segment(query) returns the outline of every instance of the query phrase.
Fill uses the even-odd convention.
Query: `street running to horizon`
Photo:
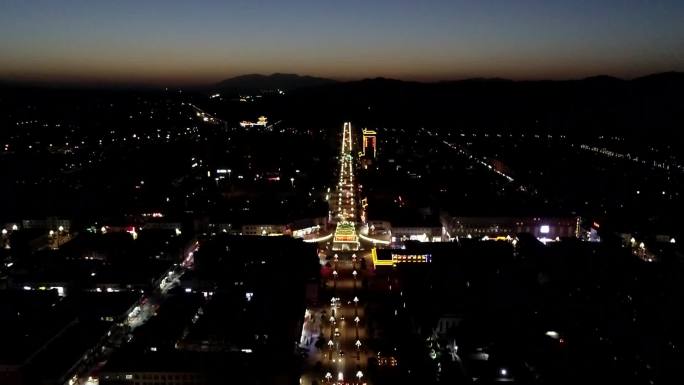
[[[343,126],[340,159],[340,170],[339,179],[336,190],[337,200],[333,202],[334,219],[337,221],[333,243],[333,250],[358,250],[359,246],[358,238],[356,230],[356,221],[357,215],[355,194],[356,190],[356,182],[354,178],[354,157],[352,152],[353,146],[351,123],[345,122]]]
[[[344,123],[341,145],[339,179],[336,190],[337,199],[332,200],[331,209],[337,222],[333,243],[333,250],[340,250],[331,257],[328,252],[321,256],[321,265],[325,266],[330,265],[332,271],[324,269],[323,278],[325,282],[323,286],[325,301],[306,310],[300,345],[306,352],[305,368],[300,383],[304,385],[312,385],[316,383],[335,384],[367,384],[366,371],[369,358],[374,356],[367,345],[368,339],[366,301],[361,292],[361,282],[372,274],[364,268],[371,265],[370,252],[353,252],[359,249],[359,243],[355,225],[357,216],[355,193],[352,128],[350,123]],[[331,258],[331,264],[325,261]]]

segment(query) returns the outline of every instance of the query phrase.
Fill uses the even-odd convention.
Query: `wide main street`
[[[359,246],[356,224],[358,216],[358,211],[356,207],[357,186],[354,174],[355,169],[353,149],[353,139],[351,123],[347,122],[343,125],[339,163],[340,170],[336,191],[337,200],[333,199],[331,210],[335,213],[334,218],[336,222],[336,227],[333,240],[333,250],[357,250]]]
[[[319,305],[308,309],[304,329],[300,343],[307,351],[306,367],[302,377],[302,384],[330,383],[339,384],[359,384],[368,383],[366,376],[368,361],[374,354],[368,347],[367,314],[366,307],[367,301],[363,293],[362,282],[371,274],[362,265],[368,266],[369,252],[351,253],[353,252],[334,253],[328,262],[323,259],[323,263],[329,263],[323,287],[324,299]],[[363,257],[367,262],[360,262]]]
[[[369,251],[356,251],[359,247],[358,236],[356,230],[357,211],[356,206],[356,185],[354,177],[355,165],[354,165],[352,128],[350,123],[344,123],[342,132],[340,160],[340,172],[336,190],[336,198],[331,203],[337,224],[332,251],[328,250],[321,257],[323,280],[321,302],[307,309],[300,347],[306,350],[306,364],[301,379],[302,384],[307,385],[323,383],[334,384],[364,384],[369,383],[366,375],[369,359],[374,353],[368,349],[369,336],[367,326],[366,298],[363,294],[362,282],[369,278],[370,273],[366,267],[371,265]]]

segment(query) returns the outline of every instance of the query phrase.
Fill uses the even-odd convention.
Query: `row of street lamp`
[[[339,258],[335,253],[333,260],[333,296],[331,299],[331,315],[329,319],[330,323],[330,339],[328,342],[329,352],[328,356],[330,361],[334,362],[333,357],[333,348],[337,345],[334,341],[335,337],[335,326],[337,323],[336,314],[337,316],[337,308],[340,302],[340,298],[336,297],[337,281],[339,274],[337,270]],[[352,263],[353,269],[352,274],[353,278],[354,308],[355,337],[356,359],[360,361],[360,351],[362,344],[359,337],[359,326],[360,318],[358,314],[358,307],[359,299],[357,293],[357,279],[358,273],[356,269],[356,262],[357,258],[355,254],[352,257]],[[328,383],[333,383],[333,377],[332,373],[328,371],[324,376]],[[360,384],[363,377],[363,372],[359,370],[354,375]],[[336,382],[340,382],[344,381],[344,376],[342,371],[338,371]]]

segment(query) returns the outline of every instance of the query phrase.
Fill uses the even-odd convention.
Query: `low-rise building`
[[[528,233],[533,235],[538,238],[554,239],[559,238],[576,237],[579,230],[579,217],[568,217],[460,217],[444,216],[442,220],[447,237],[452,238],[460,237],[481,238],[486,237],[491,238],[511,236],[512,237],[520,233]]]
[[[241,235],[254,236],[274,236],[285,235],[288,229],[286,224],[249,224],[241,226]]]

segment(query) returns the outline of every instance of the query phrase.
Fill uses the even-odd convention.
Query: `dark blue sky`
[[[422,80],[453,79],[478,76],[523,79],[572,78],[601,74],[629,77],[667,70],[684,70],[684,0],[381,0],[225,0],[221,1],[163,0],[0,0],[0,78],[82,81],[169,83],[203,83],[245,73],[291,72],[345,79],[380,76]]]

